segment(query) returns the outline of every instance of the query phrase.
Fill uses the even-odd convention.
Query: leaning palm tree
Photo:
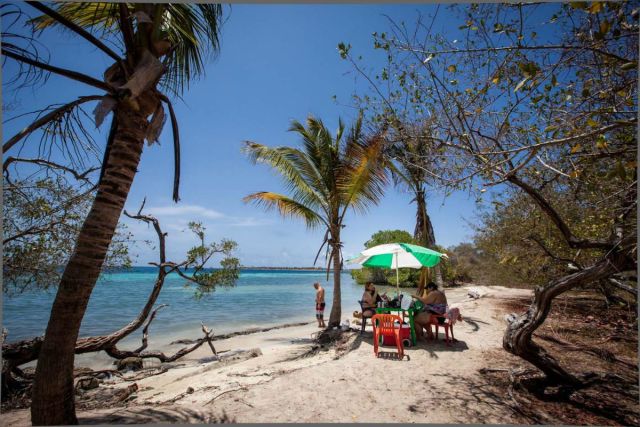
[[[341,316],[341,300],[340,277],[343,262],[341,251],[342,246],[340,233],[344,225],[345,214],[350,208],[362,213],[372,204],[376,204],[382,196],[386,178],[383,156],[384,139],[379,135],[367,138],[362,131],[362,117],[358,118],[348,134],[344,135],[345,126],[341,120],[334,138],[320,120],[309,116],[306,126],[295,120],[289,130],[298,133],[302,140],[302,148],[286,147],[269,147],[252,142],[245,142],[244,151],[254,163],[266,163],[276,170],[284,180],[290,192],[289,196],[270,192],[258,192],[245,197],[244,202],[252,202],[270,209],[277,209],[282,216],[301,218],[309,228],[321,227],[327,230],[318,255],[327,244],[327,271],[333,265],[334,284],[332,305],[328,325],[328,329],[339,325]]]
[[[77,71],[54,66],[31,49],[35,44],[19,44],[20,37],[3,38],[2,53],[4,57],[17,61],[30,77],[40,72],[60,75],[98,90],[97,95],[81,97],[51,111],[5,142],[3,148],[5,153],[33,132],[69,118],[71,113],[87,102],[99,102],[94,111],[96,126],[100,124],[110,112],[112,117],[95,198],[78,236],[73,253],[63,273],[53,305],[36,368],[31,411],[33,424],[78,424],[75,412],[73,379],[74,349],[82,319],[99,274],[140,161],[145,139],[151,144],[158,140],[166,116],[163,103],[168,107],[174,138],[175,169],[173,199],[178,201],[179,165],[179,144],[177,122],[171,103],[162,90],[178,94],[188,85],[189,81],[203,72],[206,54],[218,52],[222,8],[216,4],[57,3],[51,8],[38,2],[27,2],[44,14],[30,21],[37,32],[52,27],[63,28],[82,38],[115,61],[99,79]],[[100,40],[108,40],[122,52],[117,53]],[[79,67],[84,59],[79,58]]]
[[[432,159],[432,146],[429,133],[424,132],[429,128],[421,126],[417,127],[400,126],[399,135],[395,144],[390,144],[386,153],[390,160],[389,164],[395,185],[398,187],[407,189],[413,196],[412,202],[416,202],[416,223],[414,231],[414,239],[422,246],[433,248],[436,244],[434,229],[427,211],[426,193],[427,169],[424,165]],[[436,265],[433,274],[434,281],[440,286],[443,282],[440,265]],[[429,275],[428,269],[424,268],[421,270],[419,286],[420,290],[425,286]]]

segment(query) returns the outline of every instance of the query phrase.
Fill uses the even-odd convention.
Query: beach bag
[[[422,311],[424,307],[424,303],[423,303],[419,300],[414,300],[412,304],[412,307],[415,311],[420,312]]]

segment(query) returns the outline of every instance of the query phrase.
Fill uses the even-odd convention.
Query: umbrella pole
[[[397,297],[399,300],[399,277],[398,260],[398,254],[394,254],[396,255],[395,264],[396,262],[396,270],[397,288]]]

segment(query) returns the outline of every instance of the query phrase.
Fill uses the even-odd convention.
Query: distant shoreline
[[[304,271],[325,272],[327,268],[321,267],[283,267],[261,266],[256,267],[250,266],[244,266],[240,267],[240,271],[251,270],[255,270],[270,271],[281,270]],[[155,270],[157,268],[152,266],[146,265],[142,265],[138,266],[132,266],[129,268],[111,268],[115,272],[124,271],[132,269],[151,269]],[[342,269],[342,272],[349,272],[353,269]],[[333,272],[333,268],[328,271]]]
[[[242,270],[293,270],[316,271],[326,271],[325,267],[270,267],[266,266],[256,267],[246,267],[244,266],[239,269]],[[341,271],[348,271],[350,270],[344,269]],[[333,272],[333,268],[328,271]]]

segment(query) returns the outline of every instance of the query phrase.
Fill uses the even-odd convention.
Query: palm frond
[[[314,181],[314,171],[304,153],[299,150],[288,147],[268,147],[254,142],[246,141],[242,151],[247,154],[251,161],[255,163],[264,163],[269,165],[283,177],[288,188],[292,192],[295,199],[314,208],[323,207],[326,203],[326,194],[323,194],[322,188],[318,188]]]
[[[186,3],[146,4],[126,3],[132,18],[138,12],[146,11],[154,25],[142,24],[138,21],[133,39],[137,42],[136,48],[149,48],[149,42],[167,40],[172,47],[165,58],[167,70],[160,83],[163,88],[177,95],[186,89],[190,82],[204,73],[206,61],[220,51],[220,36],[223,12],[221,4],[199,3]],[[122,30],[120,26],[120,7],[118,3],[94,2],[65,2],[56,4],[55,11],[75,24],[89,31],[105,34],[119,34]],[[35,27],[40,30],[59,24],[56,20],[46,15],[31,20]],[[127,52],[127,54],[135,56],[138,52]],[[125,50],[123,42],[120,46]],[[150,28],[149,33],[145,32]]]
[[[273,209],[277,209],[280,215],[286,218],[298,218],[303,219],[307,227],[312,229],[323,224],[327,225],[325,220],[316,212],[302,204],[286,196],[271,192],[258,192],[242,198],[245,203],[253,203],[268,210]]]
[[[324,194],[330,194],[336,192],[335,171],[338,167],[338,161],[339,157],[337,152],[334,148],[334,141],[329,132],[321,120],[310,115],[306,121],[306,127],[296,121],[292,122],[290,129],[300,134],[303,138],[304,151],[309,159],[309,167],[313,169],[313,179],[317,186],[323,188]]]
[[[220,42],[219,35],[221,30],[222,16],[222,6],[218,4],[179,4],[171,3],[165,5],[161,29],[164,37],[175,47],[167,60],[168,70],[162,83],[163,87],[175,93],[181,93],[189,84],[193,80],[204,73],[205,64],[208,57],[216,54],[220,48]]]
[[[394,186],[401,189],[405,189],[405,188],[410,190],[414,188],[414,183],[411,178],[404,166],[400,161],[393,162],[390,158],[387,162],[387,167],[389,170]]]
[[[87,30],[101,34],[113,34],[119,30],[118,24],[119,8],[118,3],[106,2],[61,2],[55,4],[54,10],[65,18],[79,26]],[[60,24],[57,20],[47,15],[43,15],[30,20],[37,30],[43,30]]]
[[[385,139],[381,135],[377,135],[362,143],[353,142],[352,147],[349,151],[352,157],[349,158],[350,164],[342,178],[341,185],[342,194],[344,199],[344,211],[350,206],[356,210],[362,212],[366,211],[369,205],[378,203],[384,192],[384,188],[387,182],[387,166],[382,155],[385,143]]]

